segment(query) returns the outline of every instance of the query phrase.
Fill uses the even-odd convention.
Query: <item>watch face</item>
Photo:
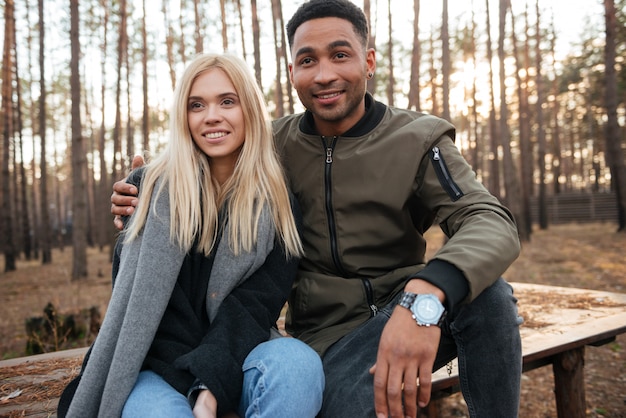
[[[415,301],[411,309],[418,324],[429,325],[434,325],[438,323],[444,311],[443,307],[437,298],[433,295],[419,295]]]
[[[425,299],[420,302],[417,307],[420,317],[425,320],[429,321],[436,321],[439,315],[439,311],[438,307],[435,302],[431,299]]]

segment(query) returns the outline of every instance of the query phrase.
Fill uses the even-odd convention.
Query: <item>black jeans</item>
[[[519,407],[522,364],[521,342],[519,327],[522,321],[517,312],[517,303],[510,285],[501,278],[470,303],[459,308],[454,317],[446,319],[442,327],[441,340],[435,364],[435,371],[458,356],[460,386],[471,417],[502,418],[517,417]],[[322,410],[317,417],[336,418],[375,417],[373,389],[373,377],[369,373],[369,368],[375,363],[380,336],[397,302],[393,301],[375,316],[330,347],[323,358],[326,381]]]

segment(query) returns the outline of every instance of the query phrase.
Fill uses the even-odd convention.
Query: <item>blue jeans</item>
[[[293,338],[278,338],[260,344],[250,352],[243,365],[244,379],[242,394],[238,412],[239,418],[268,417],[274,418],[280,416],[306,418],[315,417],[321,406],[324,387],[324,373],[319,355],[304,343]],[[134,387],[125,404],[122,415],[123,418],[149,417],[154,418],[193,418],[192,410],[186,397],[177,391],[158,375],[151,371],[143,371],[139,375]]]
[[[513,297],[512,287],[501,278],[477,297],[473,302],[462,306],[447,319],[442,327],[441,341],[434,367],[435,371],[458,356],[460,386],[471,417],[487,417],[512,418],[518,415],[522,367],[521,341],[519,330],[521,320],[517,313],[517,300]],[[381,310],[379,314],[368,321],[330,347],[323,358],[326,381],[323,406],[319,417],[331,418],[375,417],[373,389],[373,378],[369,373],[369,368],[375,363],[380,335],[396,304],[397,299]]]

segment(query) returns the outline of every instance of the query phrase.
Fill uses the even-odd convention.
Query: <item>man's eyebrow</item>
[[[299,55],[312,53],[314,51],[312,47],[310,47],[306,46],[308,47],[303,47],[296,51],[295,56],[299,56]]]

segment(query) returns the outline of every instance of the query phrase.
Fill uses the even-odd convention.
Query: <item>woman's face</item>
[[[221,183],[231,175],[245,139],[243,112],[239,97],[230,79],[222,69],[213,68],[203,72],[196,78],[191,87],[187,105],[188,109],[188,124],[194,143],[211,159],[211,170]]]

